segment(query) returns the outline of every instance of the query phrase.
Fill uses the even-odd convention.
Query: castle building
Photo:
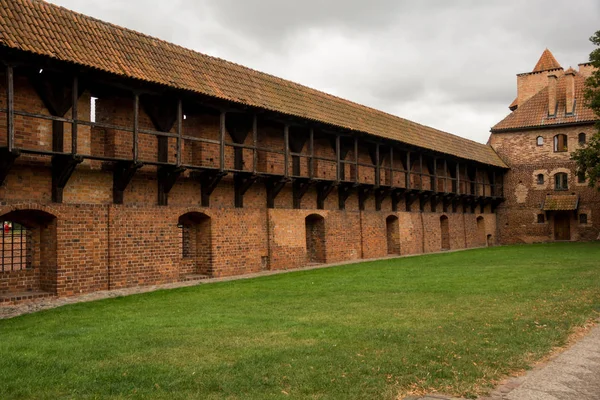
[[[591,137],[593,116],[579,101],[585,65],[578,72],[562,70],[548,52],[534,72],[519,77],[519,95],[511,115],[494,127],[489,145],[483,145],[223,60],[211,57],[38,0],[0,0],[0,182],[0,304],[47,296],[70,296],[94,291],[295,268],[307,265],[467,248],[506,243],[564,239],[559,233],[568,215],[571,241],[597,236],[600,215],[591,190],[572,182],[576,174],[566,152],[551,150],[576,147],[582,131]],[[553,122],[539,124],[551,117],[536,104],[549,101],[549,91],[557,103]],[[528,115],[539,110],[538,126],[528,126]],[[554,191],[554,179],[566,190]],[[532,182],[541,173],[545,183]],[[537,135],[544,141],[538,150]]]
[[[511,113],[492,128],[489,143],[510,168],[505,177],[505,201],[498,209],[498,234],[500,243],[527,243],[559,240],[595,240],[600,231],[600,192],[589,187],[584,174],[577,170],[576,163],[570,159],[571,152],[585,145],[598,129],[594,126],[598,118],[591,109],[585,107],[584,92],[585,79],[591,75],[593,68],[589,63],[579,64],[578,72],[571,68],[564,70],[549,50],[545,50],[532,72],[517,74],[517,97],[510,106]]]

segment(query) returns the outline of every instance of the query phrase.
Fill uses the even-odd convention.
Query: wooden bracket
[[[20,153],[18,150],[14,150],[11,152],[6,148],[0,148],[0,186],[3,184],[15,161],[20,155]]]
[[[458,207],[460,203],[461,205],[461,196],[456,196],[451,200],[452,204],[452,212],[455,213],[458,211]]]
[[[158,205],[163,206],[168,205],[168,196],[177,179],[184,170],[185,172],[185,168],[181,167],[169,166],[162,166],[157,169],[158,191]]]
[[[430,199],[431,205],[431,211],[433,212],[437,212],[437,206],[443,196],[443,195],[438,194],[434,193],[431,197],[431,201]]]
[[[420,192],[418,191],[412,190],[414,191],[407,191],[405,195],[405,199],[406,211],[410,213],[412,209],[412,205],[419,196]]]
[[[339,209],[341,210],[345,210],[345,205],[348,198],[351,194],[353,189],[356,186],[352,183],[341,183],[338,187],[338,195]]]
[[[201,203],[202,207],[210,207],[210,197],[217,186],[221,180],[228,173],[215,170],[205,170],[201,172],[197,172],[191,175],[195,178],[200,182],[201,188]]]
[[[235,202],[235,208],[243,208],[243,200],[244,196],[247,191],[258,178],[258,175],[250,173],[235,173],[234,176]]]
[[[317,192],[317,208],[320,209],[324,209],[325,200],[329,195],[334,188],[335,186],[336,185],[332,182],[320,182],[316,184]]]
[[[285,178],[277,177],[269,177],[264,180],[267,193],[267,208],[275,208],[275,200],[278,195],[285,186],[290,180]]]
[[[430,192],[423,191],[425,192],[421,192],[419,196],[419,201],[420,211],[424,213],[425,205],[432,197],[434,195]]]
[[[495,213],[497,208],[504,200],[503,198],[494,198],[491,203],[491,212],[494,213]]]
[[[444,212],[445,213],[449,212],[449,208],[453,205],[453,200],[455,197],[455,195],[453,194],[446,194],[442,196],[443,213]],[[455,212],[454,209],[453,212]]]
[[[406,190],[406,189],[401,188],[403,189],[396,189],[391,192],[392,204],[392,211],[397,213],[398,209],[398,205],[400,201],[405,194]]]
[[[301,201],[303,197],[307,192],[310,187],[314,182],[309,179],[295,179],[293,183],[293,205],[294,209],[301,209]]]
[[[120,161],[115,164],[113,175],[113,204],[123,204],[124,198],[124,192],[135,174],[144,164],[140,162]]]
[[[373,193],[374,189],[371,185],[359,185],[358,188],[359,206],[359,210],[364,211],[366,201],[370,196]]]
[[[66,155],[54,155],[52,158],[52,201],[56,203],[62,203],[63,199],[63,190],[74,172],[77,165],[81,163],[84,159],[80,156]]]
[[[384,188],[380,187],[380,188],[375,189],[375,203],[376,211],[381,211],[382,203],[385,198],[386,197],[391,193],[391,189],[389,188]]]

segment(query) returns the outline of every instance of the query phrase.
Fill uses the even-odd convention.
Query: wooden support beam
[[[163,206],[168,206],[168,196],[177,179],[184,170],[185,172],[185,168],[172,166],[160,166],[157,171],[158,193],[158,205]]]
[[[407,189],[411,189],[411,174],[412,170],[410,152],[406,151],[406,161],[405,188]]]
[[[364,211],[366,202],[373,192],[374,190],[373,186],[369,185],[359,185],[358,188],[359,206],[359,210]]]
[[[345,205],[348,198],[351,194],[353,190],[355,184],[351,183],[342,183],[338,185],[338,194],[339,210],[345,210]]]
[[[406,190],[401,188],[397,189],[392,190],[391,196],[392,200],[392,211],[397,213],[398,209],[398,205],[402,198],[405,194]]]
[[[12,168],[16,159],[20,156],[20,152],[18,150],[14,149],[10,152],[7,146],[6,148],[0,148],[0,186],[2,186],[8,174]]]
[[[379,187],[381,183],[381,174],[380,153],[380,144],[378,143],[376,144],[375,153],[375,165],[376,163],[375,172],[375,187]]]
[[[390,146],[390,186],[392,187],[396,186],[394,184],[394,155],[393,146]]]
[[[423,158],[422,153],[419,153],[419,189],[422,190],[423,190]]]
[[[455,195],[453,194],[445,194],[442,198],[443,211],[444,213],[448,213],[455,197]]]
[[[71,128],[71,153],[74,157],[78,151],[78,122],[77,124],[78,116],[78,108],[79,88],[79,84],[78,77],[74,75],[72,85],[72,120],[73,120]]]
[[[82,162],[83,158],[79,156],[67,155],[54,155],[52,158],[52,201],[56,203],[62,203],[63,199],[63,191],[70,178],[75,170],[76,166]]]
[[[301,153],[308,139],[307,131],[303,130],[290,128],[289,141],[289,145],[291,152],[299,154]],[[301,173],[301,157],[297,155],[291,155],[292,163],[292,176],[299,177]]]
[[[124,192],[133,178],[135,174],[143,165],[141,162],[120,161],[115,164],[113,174],[113,204],[123,204],[124,200]]]
[[[325,201],[335,186],[335,184],[331,182],[320,182],[316,184],[317,192],[317,209],[324,209],[324,207]]]
[[[267,208],[271,209],[275,207],[275,202],[276,198],[281,191],[285,186],[286,183],[290,180],[286,178],[276,177],[269,177],[265,179],[265,186],[267,193]]]
[[[430,200],[431,206],[431,211],[433,212],[437,212],[437,206],[439,203],[442,197],[442,196],[438,194],[437,195],[435,191],[431,196]]]
[[[289,130],[289,126],[287,123],[284,127],[284,177],[287,179],[289,176],[289,159],[290,149]]]
[[[338,133],[335,138],[335,142],[336,162],[336,182],[338,182],[339,183],[342,177],[342,173],[341,170],[342,166],[341,159],[341,151],[340,136]]]
[[[414,191],[407,191],[405,195],[405,205],[407,213],[412,211],[412,205],[419,196],[419,193]]]
[[[376,211],[381,211],[383,200],[391,193],[391,189],[389,188],[382,188],[380,187],[375,189],[374,193],[375,197],[375,207]]]
[[[220,154],[219,167],[220,171],[224,173],[225,165],[225,148],[226,126],[226,112],[222,110],[220,114],[219,127]]]
[[[133,112],[134,110],[133,119],[133,162],[136,163],[139,157],[139,94],[134,92],[133,107]]]
[[[358,166],[359,161],[358,148],[359,150],[358,143],[358,137],[355,137],[354,140],[354,183],[358,185],[359,179],[359,164]]]
[[[456,193],[460,195],[461,194],[460,185],[460,165],[457,161],[456,166]]]
[[[293,192],[293,209],[301,209],[301,201],[304,195],[306,194],[313,182],[309,179],[295,179],[292,186]]]
[[[314,130],[315,129],[311,128],[309,134],[309,178],[312,179],[315,177],[314,154]]]
[[[180,167],[182,163],[183,139],[182,140],[183,130],[183,107],[181,97],[177,101],[177,123],[176,121],[177,146],[176,163],[177,167]]]
[[[451,201],[452,207],[452,211],[453,213],[457,213],[458,211],[458,207],[461,203],[461,197],[458,195],[457,195],[453,197]]]
[[[439,190],[438,186],[437,169],[437,159],[435,156],[433,159],[433,171],[430,171],[431,186],[431,190],[434,192],[438,192]]]
[[[255,113],[253,116],[252,129],[253,151],[253,165],[252,172],[256,174],[257,173],[258,159],[258,153],[257,149],[258,145],[258,117]]]
[[[247,191],[257,179],[258,177],[257,175],[249,173],[234,173],[234,198],[236,208],[243,208],[243,202],[244,196]]]
[[[424,212],[426,203],[432,198],[433,194],[432,192],[422,192],[420,193],[419,194],[419,200],[420,212]]]
[[[446,159],[444,159],[444,192],[446,193],[450,192],[448,190],[448,163]],[[446,210],[445,212],[447,212]]]
[[[12,154],[15,145],[14,136],[15,131],[14,126],[14,74],[13,67],[9,64],[6,68],[6,81],[7,89],[6,87],[7,105],[7,149],[9,154]]]
[[[210,207],[210,197],[222,179],[227,173],[216,170],[206,170],[192,175],[200,182],[201,190],[201,203],[202,207]]]

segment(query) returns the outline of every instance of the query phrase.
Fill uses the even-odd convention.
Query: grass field
[[[560,244],[502,247],[374,262],[200,286],[73,305],[7,320],[0,320],[0,399],[58,398],[261,399],[392,399],[411,391],[432,390],[471,397],[488,389],[491,383],[511,371],[522,369],[563,343],[572,329],[598,316],[600,309],[600,244],[566,243]]]

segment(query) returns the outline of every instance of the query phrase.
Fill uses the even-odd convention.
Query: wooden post
[[[341,178],[341,149],[340,136],[338,133],[336,136],[336,143],[335,141],[336,149],[336,162],[337,166],[336,171],[336,182],[340,182]]]
[[[407,170],[405,176],[405,185],[406,189],[411,189],[411,178],[410,180],[411,174],[411,160],[410,153],[411,152],[407,151],[406,162],[406,166]]]
[[[252,133],[253,137],[253,173],[256,174],[257,170],[258,152],[257,154],[258,136],[258,119],[256,114],[254,114],[253,117]]]
[[[456,167],[456,192],[457,194],[461,194],[460,185],[460,166],[459,162],[457,162]]]
[[[6,67],[7,79],[7,142],[8,152],[11,153],[14,147],[14,73],[13,68],[10,64]]]
[[[435,192],[438,192],[438,188],[437,169],[437,159],[438,158],[434,157],[433,164],[433,170],[434,168],[433,175],[433,179],[434,187],[430,188]]]
[[[139,155],[139,146],[138,142],[139,142],[138,138],[139,134],[139,94],[134,92],[134,103],[133,108],[134,106],[133,125],[133,160],[137,163]]]
[[[376,145],[375,159],[376,157],[376,165],[375,172],[376,174],[375,179],[375,183],[376,187],[379,187],[381,182],[380,181],[381,176],[380,175],[381,170],[380,167],[380,145],[378,142]]]
[[[444,192],[447,193],[448,191],[447,185],[448,181],[448,168],[447,161],[448,160],[444,159]]]
[[[309,177],[311,180],[314,176],[314,129],[312,128],[310,129],[309,140]]]
[[[176,165],[179,167],[182,163],[182,148],[183,142],[182,138],[183,122],[183,110],[182,101],[179,97],[177,107],[177,124],[176,128],[177,132],[177,144]]]
[[[354,161],[355,173],[354,182],[358,184],[359,178],[359,172],[358,167],[359,169],[358,163],[359,159],[358,154],[358,137],[355,137],[354,144]]]
[[[420,165],[419,170],[419,189],[422,190],[423,188],[423,160],[422,153],[420,153],[419,156],[419,161]]]
[[[284,155],[284,176],[287,178],[289,175],[289,155],[290,151],[289,140],[289,125],[285,123],[284,130],[284,148],[285,146]]]
[[[226,118],[226,113],[225,111],[221,111],[220,118],[220,125],[219,129],[220,135],[220,171],[223,172],[225,168],[225,146],[226,124],[225,126]]]
[[[394,161],[393,146],[390,146],[390,187],[394,187]]]
[[[78,92],[78,77],[74,75],[72,86],[72,116],[71,114],[72,119],[71,140],[72,154],[75,155],[77,154],[78,130],[78,126],[77,122],[78,116],[78,97],[79,99]]]

